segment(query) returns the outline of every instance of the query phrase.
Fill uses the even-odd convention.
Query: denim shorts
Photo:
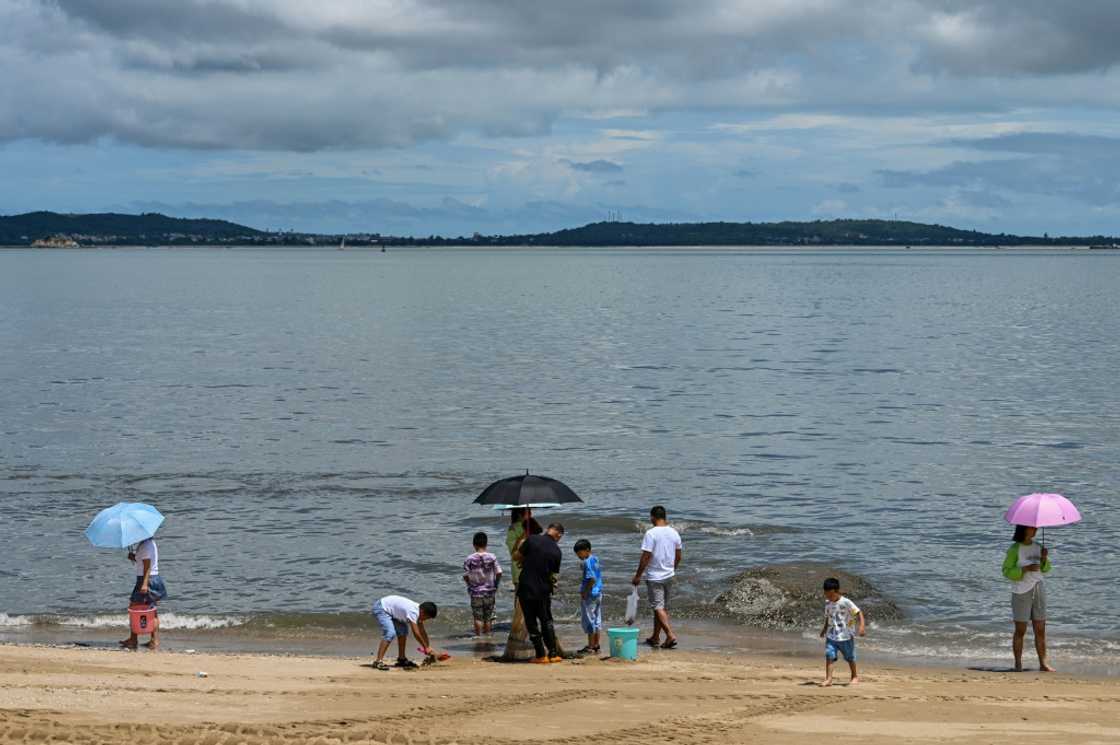
[[[851,663],[856,662],[855,642],[854,638],[842,641],[830,639],[826,640],[825,656],[828,661],[834,662],[838,659],[838,654],[842,654],[845,660]]]
[[[159,575],[151,575],[149,578],[149,590],[147,594],[141,593],[140,590],[143,583],[143,577],[137,576],[135,582],[130,598],[130,602],[135,603],[145,603],[156,604],[167,597],[167,592],[165,584]]]
[[[382,629],[382,636],[384,641],[389,642],[399,637],[403,639],[407,637],[409,628],[407,623],[393,618],[384,608],[379,600],[373,605],[372,612]]]
[[[601,629],[602,623],[601,597],[591,597],[581,600],[581,627],[585,633],[590,634],[597,632]]]

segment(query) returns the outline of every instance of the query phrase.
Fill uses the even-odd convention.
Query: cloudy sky
[[[840,216],[894,217],[1019,233],[1120,233],[1120,3],[1115,0],[226,0],[0,0],[0,212],[121,210],[225,217],[263,228],[420,234],[534,231],[570,226],[616,214],[635,221],[816,219]]]

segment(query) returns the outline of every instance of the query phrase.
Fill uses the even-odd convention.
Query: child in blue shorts
[[[853,601],[841,594],[839,581],[834,578],[827,578],[823,585],[825,600],[825,622],[819,636],[826,639],[826,677],[821,686],[832,686],[833,666],[841,653],[849,665],[851,676],[850,685],[855,685],[859,683],[856,661],[855,642],[853,631],[858,617],[858,636],[865,636],[865,616]]]
[[[600,631],[602,623],[601,601],[602,585],[602,574],[597,557],[591,553],[591,544],[587,539],[580,539],[574,546],[574,551],[581,561],[582,580],[580,589],[581,597],[581,625],[588,638],[588,644],[577,653],[584,655],[598,653],[600,649]]]

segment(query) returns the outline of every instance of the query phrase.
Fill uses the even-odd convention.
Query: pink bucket
[[[129,606],[130,629],[132,633],[138,635],[143,635],[150,634],[158,629],[159,625],[158,616],[156,606],[146,603],[134,603]]]

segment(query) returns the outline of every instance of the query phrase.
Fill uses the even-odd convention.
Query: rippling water
[[[361,613],[377,595],[396,590],[466,607],[457,569],[476,529],[503,530],[498,517],[469,503],[488,481],[527,469],[563,478],[589,505],[563,514],[571,539],[589,537],[602,557],[609,591],[621,596],[635,561],[639,522],[658,501],[683,525],[690,609],[698,616],[732,573],[747,566],[797,559],[825,560],[868,576],[909,612],[910,624],[889,632],[912,641],[931,632],[976,639],[1007,630],[1008,600],[998,567],[1010,535],[1000,513],[1016,495],[1036,490],[1062,491],[1080,504],[1085,522],[1050,534],[1056,568],[1049,582],[1052,636],[1117,643],[1120,602],[1112,591],[1120,533],[1117,500],[1120,412],[1120,255],[1071,251],[475,250],[347,251],[139,250],[0,252],[0,546],[0,625],[24,624],[31,613],[87,619],[118,609],[131,580],[123,556],[90,548],[81,533],[96,509],[122,499],[154,502],[168,517],[160,539],[162,569],[179,617]]]

